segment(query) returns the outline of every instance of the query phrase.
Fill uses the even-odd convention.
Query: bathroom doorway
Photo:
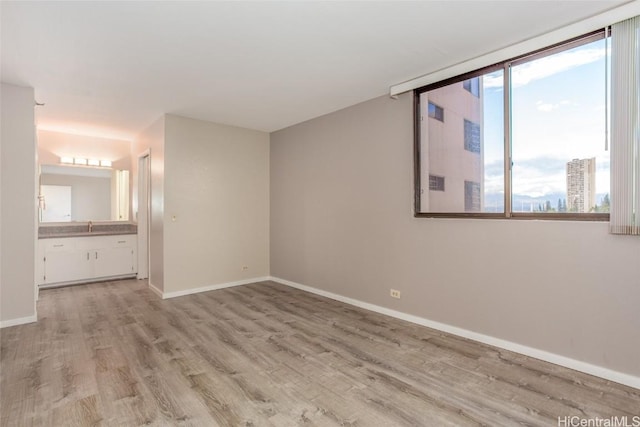
[[[138,268],[137,279],[147,279],[149,276],[150,253],[149,248],[150,224],[150,203],[151,199],[150,182],[150,151],[148,150],[138,156],[138,210],[137,214],[138,234]]]

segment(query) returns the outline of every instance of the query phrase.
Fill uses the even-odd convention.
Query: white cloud
[[[550,112],[555,110],[561,107],[561,106],[570,105],[571,103],[570,101],[566,100],[564,100],[558,103],[554,104],[550,103],[546,103],[541,100],[540,100],[536,102],[536,107],[539,111],[546,112]]]
[[[594,62],[604,57],[606,53],[604,48],[588,49],[572,50],[549,56],[519,65],[512,69],[511,80],[512,87],[516,87],[523,86],[535,80],[541,79],[576,67]],[[503,83],[502,75],[488,75],[483,78],[483,84],[485,88],[489,88],[502,87]]]
[[[484,78],[483,79],[483,86],[485,89],[488,88],[502,88],[503,86],[503,77],[502,73],[493,73],[482,77]]]
[[[546,112],[550,112],[559,108],[559,104],[544,103],[543,101],[539,101],[536,103],[536,107],[539,111]]]

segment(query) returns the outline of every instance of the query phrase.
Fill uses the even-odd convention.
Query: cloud
[[[550,103],[546,103],[541,100],[540,100],[536,102],[536,107],[539,111],[546,112],[550,112],[556,110],[562,106],[571,104],[571,102],[566,100],[562,101],[559,103],[554,104]]]
[[[496,72],[483,76],[483,86],[485,89],[490,88],[503,88],[503,75],[501,70],[500,72]]]
[[[583,65],[589,64],[599,60],[605,56],[606,52],[605,48],[591,48],[589,49],[574,49],[545,57],[513,67],[511,75],[511,81],[512,87],[518,87],[523,86],[535,80],[538,80]],[[483,77],[483,84],[485,88],[503,87],[503,79],[501,73],[493,73]]]
[[[557,104],[543,103],[542,101],[538,101],[536,104],[536,108],[540,111],[545,112],[550,112],[559,108],[559,104]]]
[[[534,198],[546,197],[557,201],[557,194],[566,194],[566,165],[570,158],[556,158],[548,156],[539,156],[534,158],[515,160],[513,167],[513,196]],[[504,162],[495,160],[484,165],[484,183],[485,193],[495,193],[504,194]],[[606,158],[597,158],[596,163],[596,192],[601,193],[609,192],[609,174],[610,160]]]
[[[540,156],[535,158],[523,159],[514,159],[513,168],[513,192],[522,196],[537,197],[542,197],[547,194],[552,193],[562,193],[566,192],[566,163],[572,159],[560,158],[556,158],[548,156]]]
[[[522,159],[517,159],[517,155],[514,161],[514,167],[520,167],[524,169],[535,170],[542,174],[545,174],[560,171],[565,171],[567,162],[571,161],[571,158],[565,158],[546,156],[538,156],[534,158]]]

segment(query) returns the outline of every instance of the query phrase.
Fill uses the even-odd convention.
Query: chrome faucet
[[[93,225],[92,221],[88,221],[88,232],[92,233],[91,232],[93,231]]]

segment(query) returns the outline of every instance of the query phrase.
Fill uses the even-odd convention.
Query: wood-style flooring
[[[39,322],[1,330],[1,368],[0,409],[2,426],[151,426],[404,426],[531,425],[558,426],[558,417],[576,416],[585,419],[640,416],[640,391],[541,361],[443,333],[270,282],[264,282],[162,301],[147,289],[145,281],[127,280],[45,290],[40,293]]]

